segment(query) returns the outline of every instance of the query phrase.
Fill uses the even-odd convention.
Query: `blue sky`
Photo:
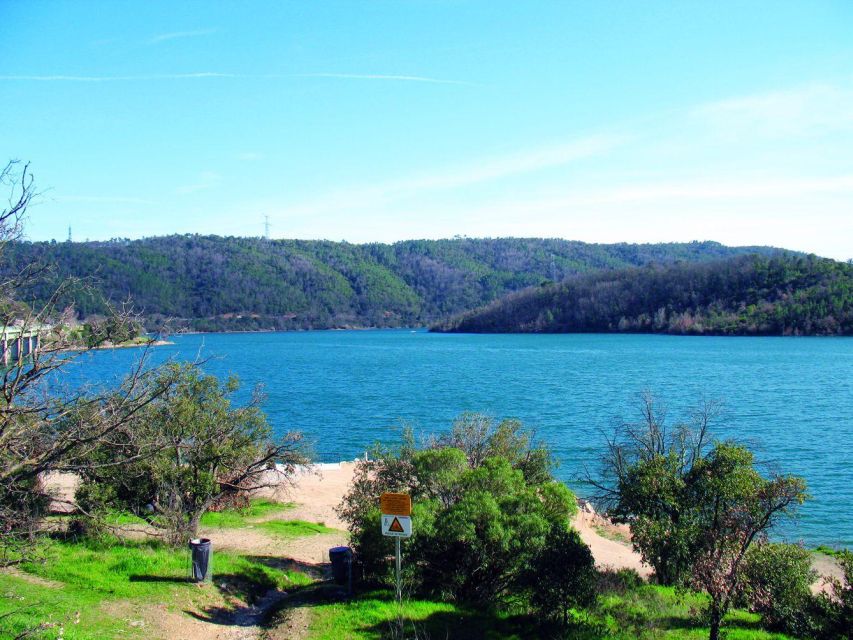
[[[64,239],[71,224],[75,240],[194,232],[260,236],[266,214],[274,237],[344,239],[353,242],[464,236],[549,236],[596,242],[717,240],[729,244],[771,244],[843,259],[853,259],[853,2],[527,2],[469,1],[164,3],[3,1],[0,5],[0,156],[30,161],[43,197],[31,210],[27,233],[31,239]]]

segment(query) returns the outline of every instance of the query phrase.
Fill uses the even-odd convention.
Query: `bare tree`
[[[58,281],[48,299],[38,306],[35,302],[34,288],[53,275],[46,265],[27,264],[0,281],[0,334],[3,356],[0,360],[0,564],[20,561],[34,541],[49,502],[41,481],[46,473],[60,471],[77,472],[86,464],[91,464],[90,453],[172,385],[174,381],[150,368],[147,348],[118,390],[96,393],[83,389],[59,393],[50,387],[57,374],[88,350],[99,346],[110,339],[110,331],[95,329],[95,338],[83,349],[69,334],[66,324],[68,313],[58,307],[66,294],[81,283],[68,279]],[[10,243],[20,239],[27,208],[37,195],[28,165],[12,161],[0,173],[0,187],[9,188],[8,202],[0,212],[0,261],[4,260]],[[110,318],[112,328],[135,320],[131,310],[114,310]]]
[[[694,467],[710,449],[712,424],[721,412],[721,401],[701,399],[686,421],[669,425],[666,409],[650,391],[646,390],[640,396],[638,406],[639,420],[619,423],[612,436],[606,436],[606,448],[598,475],[587,473],[587,481],[597,489],[595,499],[614,521],[630,524],[632,532],[632,543],[635,549],[654,570],[656,579],[663,584],[674,584],[685,577],[690,565],[695,544],[695,530],[690,506],[685,497],[686,479]]]

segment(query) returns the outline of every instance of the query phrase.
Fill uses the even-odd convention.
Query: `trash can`
[[[211,576],[211,554],[212,552],[210,539],[204,538],[191,539],[189,544],[191,555],[191,580],[194,582],[201,582],[210,580]]]
[[[345,585],[349,584],[352,566],[352,557],[353,553],[351,547],[342,546],[330,548],[329,555],[332,567],[333,578],[336,584],[341,585]]]

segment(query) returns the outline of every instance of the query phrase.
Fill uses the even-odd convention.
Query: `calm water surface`
[[[155,360],[212,357],[204,369],[219,376],[237,374],[246,390],[263,382],[268,396],[264,409],[276,431],[300,430],[311,436],[320,460],[352,459],[377,440],[396,439],[402,422],[424,431],[443,429],[463,410],[480,411],[499,417],[519,417],[553,447],[562,465],[557,473],[582,495],[585,488],[577,480],[585,465],[594,465],[603,445],[603,434],[617,417],[634,418],[637,393],[648,387],[666,401],[671,420],[686,415],[702,395],[725,400],[725,413],[716,434],[750,441],[762,460],[779,464],[783,470],[806,477],[812,497],[797,523],[782,532],[786,539],[851,546],[853,542],[853,338],[733,338],[627,335],[446,335],[398,330],[188,335],[173,338],[175,345],[156,348]],[[67,384],[114,382],[139,355],[139,349],[102,351],[84,357],[65,377]]]

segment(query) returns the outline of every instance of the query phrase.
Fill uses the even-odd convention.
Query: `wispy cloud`
[[[153,200],[135,197],[111,196],[64,195],[59,195],[52,199],[61,202],[69,202],[113,204],[141,204],[152,205],[157,203]]]
[[[389,81],[455,85],[476,86],[480,86],[475,83],[466,81],[436,78],[424,76],[384,74],[365,74],[343,73],[307,73],[305,74],[295,74],[291,77],[362,80]]]
[[[44,75],[0,75],[0,81],[66,82],[94,83],[196,79],[258,79],[263,80],[280,79],[287,80],[315,78],[319,79],[406,82],[466,86],[481,86],[467,81],[418,76],[373,74],[308,73],[302,74],[241,74],[224,72],[205,71],[201,72],[124,75],[68,75],[64,74]]]
[[[222,178],[221,174],[213,171],[204,171],[198,174],[198,179],[194,182],[180,186],[176,189],[176,193],[182,195],[194,193],[212,188],[216,186],[221,182]]]
[[[245,151],[237,154],[236,157],[237,160],[245,162],[250,162],[264,159],[265,155],[262,153],[251,151]]]
[[[215,72],[193,72],[186,73],[103,76],[61,75],[0,75],[0,81],[24,81],[47,82],[78,82],[89,83],[112,82],[165,80],[196,79],[221,78],[235,78],[242,77],[235,74]]]
[[[724,132],[738,135],[744,132],[765,134],[776,137],[818,133],[853,128],[853,87],[840,84],[812,84],[789,89],[762,93],[718,101],[699,106],[692,112],[702,122]]]
[[[219,31],[215,28],[208,28],[206,29],[192,30],[166,33],[158,34],[149,39],[149,44],[156,44],[173,40],[198,37],[211,35]]]
[[[853,175],[836,176],[795,179],[787,177],[769,178],[762,180],[749,177],[713,180],[700,179],[646,184],[613,184],[604,189],[587,189],[579,187],[566,190],[565,194],[539,198],[534,197],[507,203],[494,203],[483,208],[481,212],[524,212],[528,214],[542,211],[559,210],[571,211],[601,205],[618,205],[628,207],[635,204],[650,202],[683,201],[682,211],[686,216],[692,207],[701,201],[772,200],[795,198],[823,194],[844,194],[853,193]]]
[[[508,154],[485,157],[463,164],[415,174],[395,180],[379,183],[366,188],[343,189],[326,196],[287,208],[287,215],[310,215],[331,211],[371,206],[430,192],[455,189],[565,165],[582,159],[605,154],[626,142],[627,137],[601,134],[588,136],[559,144],[543,146]]]
[[[528,173],[552,167],[564,165],[580,159],[603,154],[625,143],[626,137],[613,135],[592,135],[560,144],[544,146],[504,155],[482,158],[470,163],[407,178],[389,183],[383,189],[391,192],[431,190],[456,188],[515,175]]]

